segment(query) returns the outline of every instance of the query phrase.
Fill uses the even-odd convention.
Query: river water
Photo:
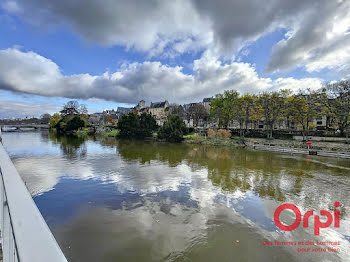
[[[85,139],[61,136],[43,131],[31,132],[3,132],[3,142],[9,154],[43,216],[69,261],[241,261],[350,261],[350,191],[350,160],[260,152],[233,148],[137,141],[118,141],[114,139]],[[297,206],[303,215],[307,210],[313,210],[316,215],[323,209],[333,213],[335,200],[341,202],[340,227],[321,228],[319,237],[314,235],[314,216],[310,217],[309,228],[303,228],[301,224],[295,231],[285,232],[276,227],[273,218],[276,208],[283,203],[291,203]],[[321,251],[312,253],[312,249],[330,247],[322,245],[306,245],[308,241],[338,241],[337,252]],[[295,219],[294,212],[283,211],[280,218],[284,224],[292,224]],[[298,248],[310,248],[309,252],[298,252]],[[264,241],[272,241],[273,246],[263,245]],[[276,245],[275,241],[283,241],[287,245]],[[297,246],[289,245],[295,241]]]

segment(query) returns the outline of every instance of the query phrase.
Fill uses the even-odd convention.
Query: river
[[[13,162],[68,260],[89,262],[108,261],[289,261],[349,261],[350,247],[350,161],[312,156],[290,155],[231,148],[194,145],[160,143],[148,141],[120,141],[113,139],[86,139],[60,136],[44,131],[29,132],[3,132],[3,142]],[[318,214],[321,209],[333,211],[335,201],[341,202],[340,227],[320,228],[320,236],[314,236],[313,215],[308,228],[298,227],[295,231],[285,232],[276,227],[273,218],[276,208],[283,203],[291,203],[297,206],[303,215],[309,209]],[[329,247],[320,245],[308,246],[306,241],[339,241],[338,252],[298,252],[298,248]],[[292,212],[284,211],[281,215],[282,222],[291,224],[295,218]],[[303,241],[304,246],[276,245],[275,240],[290,243]],[[273,242],[273,246],[264,245],[264,240]]]

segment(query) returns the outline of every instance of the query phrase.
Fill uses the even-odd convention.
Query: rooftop
[[[210,101],[214,98],[211,97],[209,98],[205,98],[204,97],[203,102],[212,102]]]
[[[152,103],[152,101],[150,107],[153,108],[164,108],[166,105],[167,101],[163,101],[165,102],[158,102]]]

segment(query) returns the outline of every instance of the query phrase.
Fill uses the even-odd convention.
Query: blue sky
[[[57,111],[65,102],[74,99],[87,105],[90,113],[120,106],[130,106],[145,98],[146,103],[167,99],[171,102],[182,103],[201,100],[205,97],[214,95],[228,89],[235,89],[243,93],[249,92],[256,93],[287,88],[296,91],[307,88],[316,89],[330,81],[347,78],[349,74],[350,50],[349,45],[350,11],[349,2],[344,2],[337,5],[328,1],[316,1],[312,3],[279,4],[272,0],[264,3],[268,8],[259,15],[255,12],[263,7],[261,1],[218,1],[222,4],[215,5],[210,1],[177,1],[173,3],[158,1],[150,2],[133,0],[127,3],[120,1],[79,1],[75,2],[4,0],[0,5],[0,70],[0,117],[24,116]]]

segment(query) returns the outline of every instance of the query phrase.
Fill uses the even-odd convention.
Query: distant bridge
[[[2,124],[1,126],[0,124],[1,130],[1,131],[5,131],[14,130],[12,129],[18,130],[28,128],[34,129],[47,128],[50,126],[47,124]]]

